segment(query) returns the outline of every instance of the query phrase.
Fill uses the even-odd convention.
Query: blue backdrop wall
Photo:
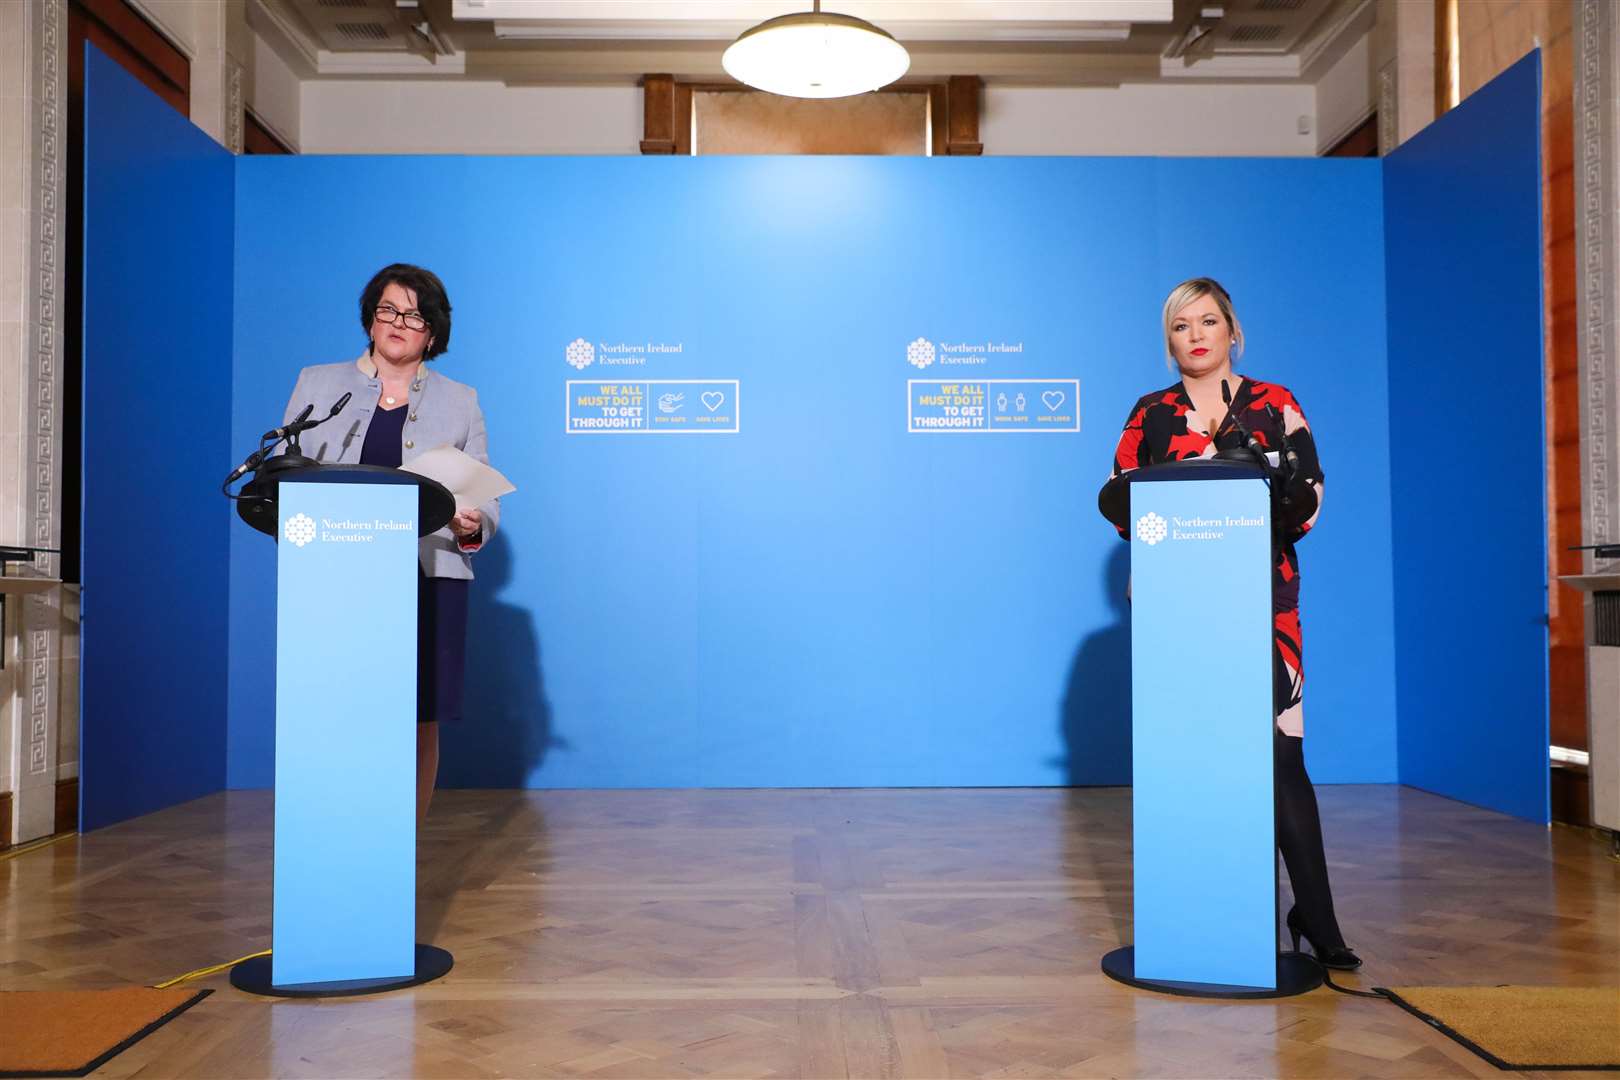
[[[223,501],[212,494],[230,463],[233,157],[93,47],[85,47],[85,232],[88,242],[84,288],[83,508],[81,642],[81,827],[92,829],[221,789],[226,777],[227,571],[230,526]]]
[[[1176,280],[1211,273],[1230,287],[1251,341],[1242,369],[1293,387],[1315,429],[1329,478],[1323,524],[1302,547],[1311,768],[1320,781],[1394,781],[1396,773],[1382,179],[1378,161],[767,158],[664,159],[244,158],[237,163],[234,442],[244,449],[280,415],[299,366],[355,357],[365,344],[355,301],[367,277],[390,260],[418,261],[442,275],[456,309],[452,347],[440,369],[480,389],[496,463],[520,488],[504,502],[503,531],[476,560],[467,724],[444,733],[444,779],[474,786],[978,785],[1129,782],[1127,548],[1097,515],[1094,500],[1127,410],[1140,394],[1168,385],[1158,307]],[[230,784],[270,783],[273,549],[244,527],[232,530]],[[909,380],[1078,380],[1079,432],[908,432]],[[569,379],[576,415],[603,385],[684,379],[737,381],[737,434],[568,434]],[[1184,649],[1221,630],[1221,617],[1189,593]],[[643,402],[683,391],[686,416],[725,386],[658,386]],[[355,642],[356,678],[382,676],[392,661]],[[582,371],[564,361],[576,340],[595,354]],[[1198,708],[1220,708],[1219,687]]]
[[[1527,56],[1386,159],[1390,380],[1389,408],[1395,448],[1392,475],[1400,721],[1399,772],[1401,782],[1538,821],[1548,821],[1547,554],[1540,204],[1539,53]]]
[[[1167,384],[1156,311],[1165,290],[1184,275],[1212,272],[1231,287],[1249,331],[1245,369],[1294,387],[1313,423],[1329,474],[1323,523],[1304,546],[1310,765],[1318,781],[1405,781],[1538,820],[1546,818],[1545,599],[1534,58],[1513,69],[1386,162],[1087,159],[232,159],[95,55],[88,76],[83,819],[90,827],[218,788],[271,782],[273,547],[198,496],[279,412],[300,364],[353,357],[363,344],[354,299],[379,264],[409,258],[441,271],[457,304],[454,348],[441,365],[482,390],[497,463],[518,482],[501,534],[477,559],[468,724],[446,734],[446,779],[490,785],[977,784],[1118,783],[1129,779],[1127,554],[1092,508],[1121,421],[1139,393]],[[914,384],[989,383],[987,423],[1051,391],[1078,392],[1078,432],[908,431],[913,412],[937,414]],[[1485,414],[1537,449],[1434,480],[1411,466],[1413,440],[1464,429]],[[568,434],[569,420],[638,385],[647,418],[695,417],[720,392],[735,434]],[[136,550],[123,506],[138,489],[144,515],[185,538],[183,553]],[[1465,505],[1491,528],[1465,545],[1435,526],[1437,507]],[[1458,328],[1457,302],[1488,299],[1489,335]],[[1190,595],[1184,649],[1221,629]],[[1437,359],[1462,348],[1483,378],[1461,385]],[[188,432],[158,447],[162,470],[143,467],[150,426]],[[387,672],[391,660],[355,642],[356,678]]]

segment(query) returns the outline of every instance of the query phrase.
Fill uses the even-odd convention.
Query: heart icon
[[[1054,411],[1065,401],[1066,396],[1063,391],[1049,390],[1042,393],[1042,398],[1048,409]]]
[[[716,391],[710,391],[702,394],[701,399],[706,408],[711,412],[715,411],[723,402],[725,397],[723,393]]]

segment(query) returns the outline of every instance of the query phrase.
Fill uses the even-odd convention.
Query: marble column
[[[0,544],[56,549],[60,540],[60,371],[66,100],[67,0],[15,0],[0,5]],[[57,588],[7,602],[3,640],[7,661],[0,683],[0,789],[13,795],[12,843],[22,842],[54,832],[62,665],[62,594]],[[48,577],[60,577],[60,560],[56,554],[40,554],[33,570]]]
[[[1620,311],[1620,112],[1620,17],[1610,0],[1580,0],[1576,12],[1575,143],[1577,262],[1579,276],[1581,475],[1584,544],[1620,544],[1620,352],[1616,348]],[[1612,830],[1620,830],[1620,644],[1596,645],[1597,621],[1588,607],[1588,695],[1593,822]],[[1587,553],[1584,572],[1620,575],[1620,559],[1600,560]]]

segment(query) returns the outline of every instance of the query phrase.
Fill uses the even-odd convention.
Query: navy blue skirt
[[[425,577],[418,566],[418,622],[417,723],[452,722],[461,720],[464,677],[469,580]],[[403,430],[409,409],[404,405],[389,409],[377,407],[367,430],[360,457],[360,464],[397,468],[401,465]]]
[[[454,722],[461,720],[465,665],[469,581],[464,579],[428,578],[419,571],[418,621],[417,723]]]

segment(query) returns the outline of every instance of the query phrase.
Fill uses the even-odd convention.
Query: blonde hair
[[[1242,327],[1234,312],[1230,296],[1220,283],[1209,277],[1196,277],[1182,282],[1173,288],[1166,299],[1163,310],[1163,326],[1168,367],[1173,371],[1178,370],[1171,344],[1171,327],[1175,315],[1188,305],[1205,296],[1213,297],[1228,326],[1232,339],[1231,357],[1234,362],[1242,353],[1244,342]]]

